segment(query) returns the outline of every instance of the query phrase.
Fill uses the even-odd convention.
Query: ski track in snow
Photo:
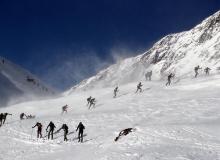
[[[67,160],[75,159],[80,160],[88,159],[93,160],[219,160],[220,152],[220,141],[219,134],[220,112],[219,108],[220,100],[220,86],[213,84],[218,84],[220,76],[216,75],[215,76],[203,77],[196,79],[186,79],[175,84],[169,87],[165,87],[163,83],[159,81],[155,82],[148,82],[144,83],[145,92],[135,94],[136,83],[132,83],[120,87],[119,97],[113,98],[113,88],[108,88],[76,93],[56,99],[39,101],[24,103],[1,109],[0,112],[8,112],[13,114],[12,118],[8,116],[7,122],[4,126],[0,128],[0,160],[36,160],[40,159]],[[43,124],[43,136],[47,135],[45,129],[50,120],[53,120],[58,130],[64,122],[69,126],[69,142],[63,142],[63,130],[54,135],[54,140],[40,139],[36,139],[36,129],[30,128],[38,121]],[[85,132],[84,143],[78,143],[77,139],[76,126],[81,120],[86,126]],[[120,138],[118,142],[114,142],[114,139],[121,130],[133,126],[136,130],[128,135]],[[89,95],[95,96],[98,101],[95,107],[89,110],[86,104],[86,99]],[[36,114],[38,118],[22,121],[18,120],[21,112]],[[61,115],[61,106],[68,103],[70,106],[68,114]]]

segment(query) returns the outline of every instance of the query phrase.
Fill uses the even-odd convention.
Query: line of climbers
[[[64,141],[68,141],[67,134],[68,136],[68,128],[67,124],[63,124],[55,133],[54,131],[56,127],[54,123],[51,121],[48,125],[46,129],[48,139],[53,139],[54,135],[62,130],[64,131]],[[83,134],[85,127],[82,123],[83,122],[80,122],[77,127],[76,132],[79,130],[78,135],[78,140],[79,142],[83,142]],[[115,139],[115,141],[119,141],[118,140],[121,136],[125,136],[136,129],[132,128],[127,128],[123,130],[119,133],[119,134]],[[37,128],[37,138],[42,138],[42,130],[43,126],[41,123],[37,122],[32,128],[38,127]],[[91,97],[87,98],[87,105],[89,109],[93,106],[94,107],[96,103],[96,99],[90,96]],[[8,115],[13,115],[9,113],[1,113],[0,116],[0,126],[1,126],[6,123],[5,122]],[[26,118],[27,119],[31,119],[36,117],[33,115],[26,115],[25,113],[21,113],[20,116],[20,120],[23,120],[25,116]],[[170,73],[167,78],[167,81],[166,86],[171,84],[171,80],[176,76],[172,73]],[[143,91],[142,88],[143,86],[141,82],[139,82],[137,86],[137,89],[135,93],[141,92]],[[194,68],[195,74],[195,79],[199,74],[199,70],[202,69],[199,65]],[[151,80],[152,75],[152,71],[148,72],[145,75],[146,80]],[[114,90],[113,93],[113,98],[116,98],[119,91],[118,85]],[[62,114],[67,113],[68,105],[66,105],[62,107]],[[211,69],[208,67],[207,66],[204,70],[205,74],[208,75]]]
[[[195,67],[194,69],[195,75],[195,77],[196,79],[199,74],[199,70],[203,69],[201,68],[199,65]],[[204,67],[204,71],[206,75],[209,75],[209,73],[211,69],[208,67],[206,67],[205,69]]]
[[[173,79],[175,76],[175,74],[171,73],[170,73],[167,78],[167,81],[166,86],[171,84],[172,77]],[[196,79],[199,74],[199,70],[203,69],[198,65],[199,66],[194,67],[195,77]],[[145,74],[145,79],[151,81],[152,73],[152,71],[150,71]],[[207,75],[211,74],[210,73],[210,69],[211,70],[209,67],[205,67],[204,69],[204,73]]]
[[[53,140],[54,136],[54,134],[56,134],[60,132],[62,129],[64,132],[64,141],[68,141],[67,134],[68,136],[69,131],[68,131],[69,129],[67,125],[68,124],[63,124],[56,132],[55,130],[56,126],[55,125],[51,120],[50,122],[46,128],[47,135],[48,139],[49,139]],[[80,122],[77,127],[76,129],[76,133],[78,130],[78,142],[83,142],[83,137],[85,126],[81,123],[83,122]],[[37,138],[43,138],[42,134],[42,130],[43,126],[40,122],[37,122],[32,128],[38,127],[37,128]]]
[[[87,107],[89,104],[89,109],[90,109],[92,105],[94,108],[95,104],[95,98],[92,98],[91,95],[88,99],[87,97]],[[166,86],[170,86],[171,85],[171,81],[175,76],[175,74],[171,73],[167,76],[167,81]],[[143,90],[142,91],[142,86],[143,86],[141,82],[139,82],[137,86],[137,89],[135,93],[142,92]],[[151,81],[152,73],[152,71],[148,72],[145,75],[146,80],[147,80]],[[116,98],[117,96],[118,91],[119,93],[119,87],[117,86],[113,91],[113,98]],[[197,77],[199,73],[198,72],[199,69],[203,69],[198,66],[196,66],[194,70],[195,70],[195,78]],[[211,69],[208,67],[207,66],[204,70],[205,74],[208,75],[209,75],[209,73]]]
[[[68,136],[69,131],[68,131],[69,129],[67,125],[68,124],[63,124],[56,132],[55,130],[56,126],[55,125],[51,120],[46,129],[47,136],[49,141],[49,139],[53,140],[54,138],[54,134],[56,134],[60,132],[62,129],[64,132],[64,141],[68,141],[67,134]],[[75,131],[77,132],[78,130],[78,142],[83,142],[84,133],[85,127],[82,122],[80,122],[77,127]],[[115,139],[115,141],[119,141],[118,140],[121,136],[125,136],[131,132],[135,131],[135,129],[133,128],[127,128],[123,130],[122,130],[119,134]],[[40,122],[37,122],[32,128],[38,127],[37,128],[37,138],[43,138],[42,132],[43,126]],[[5,124],[6,119],[8,115],[13,115],[9,113],[1,113],[0,116],[0,121],[1,127],[4,123]],[[29,119],[27,115],[25,113],[21,113],[20,116],[20,120],[24,120],[24,116],[25,117],[28,119]],[[29,115],[31,118],[35,118],[35,116]],[[65,106],[67,106],[66,104]]]

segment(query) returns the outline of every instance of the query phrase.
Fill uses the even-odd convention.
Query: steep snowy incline
[[[1,108],[0,112],[8,112],[13,114],[12,118],[8,117],[6,125],[0,127],[0,159],[9,160],[46,160],[50,159],[59,160],[70,160],[74,159],[81,160],[163,160],[220,160],[220,140],[219,135],[220,127],[220,112],[219,108],[220,100],[220,75],[214,75],[209,77],[200,77],[196,79],[186,79],[169,87],[165,87],[163,82],[157,81],[144,83],[144,89],[143,93],[134,94],[136,87],[136,83],[130,83],[119,88],[120,92],[117,98],[113,98],[113,88],[94,89],[87,92],[75,92],[71,95],[57,99],[31,102],[16,105],[5,108]],[[37,121],[43,123],[43,136],[47,135],[45,131],[47,125],[52,120],[58,128],[65,122],[69,127],[69,142],[63,142],[63,131],[55,135],[54,140],[36,140],[36,130],[31,128]],[[86,127],[84,141],[82,144],[77,142],[77,134],[75,131],[77,125],[81,120]],[[129,127],[133,127],[137,130],[121,138],[118,142],[114,142],[114,139],[121,130]],[[86,103],[86,98],[90,95],[97,98],[97,103],[94,109],[88,110]],[[37,115],[36,119],[23,120],[23,121],[18,120],[21,112]],[[69,114],[61,115],[61,106],[69,104]]]
[[[144,79],[144,74],[148,71],[153,70],[153,79],[158,80],[163,79],[171,72],[175,73],[177,77],[184,78],[192,76],[194,67],[200,65],[203,67],[208,67],[212,68],[212,72],[217,72],[220,66],[220,11],[206,19],[200,24],[188,31],[183,32],[175,34],[171,34],[163,38],[153,45],[153,47],[146,52],[139,56],[126,59],[103,70],[98,73],[97,75],[83,81],[66,92],[67,95],[75,90],[85,90],[97,87],[115,86],[118,85],[136,81],[140,81]]]
[[[9,61],[4,58],[0,57],[0,98],[1,96],[0,103],[0,107],[23,101],[37,99],[45,97],[50,97],[54,94],[56,93],[55,90],[50,87],[42,82],[35,76],[29,72],[17,65],[16,65]]]

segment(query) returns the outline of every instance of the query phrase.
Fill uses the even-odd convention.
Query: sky
[[[189,30],[207,17],[213,14],[220,9],[220,0],[61,0],[0,0],[0,55],[25,68],[36,75],[44,81],[56,88],[64,90],[95,74],[101,69],[106,67],[120,59],[140,54],[150,48],[154,43],[167,34]]]

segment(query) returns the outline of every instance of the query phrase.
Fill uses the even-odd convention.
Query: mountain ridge
[[[5,106],[25,101],[33,100],[37,99],[48,98],[53,96],[58,92],[46,84],[41,81],[41,80],[31,73],[25,69],[24,69],[18,65],[11,62],[5,58],[1,57],[0,58],[0,90],[1,88],[0,95],[1,99],[0,102],[0,106]]]
[[[204,20],[199,24],[194,27],[190,30],[177,33],[173,33],[166,36],[162,38],[157,42],[151,48],[145,52],[135,57],[128,58],[110,66],[107,68],[97,73],[96,75],[84,80],[80,84],[76,85],[69,90],[64,93],[69,94],[76,90],[85,90],[99,87],[103,87],[116,86],[118,85],[136,81],[144,81],[144,75],[147,71],[152,70],[153,72],[153,80],[161,80],[165,79],[168,74],[172,72],[176,74],[180,78],[193,77],[193,69],[196,65],[200,65],[203,67],[212,67],[212,73],[218,72],[218,68],[220,65],[220,53],[217,52],[220,48],[220,32],[219,34],[220,26],[220,11],[219,11]]]

